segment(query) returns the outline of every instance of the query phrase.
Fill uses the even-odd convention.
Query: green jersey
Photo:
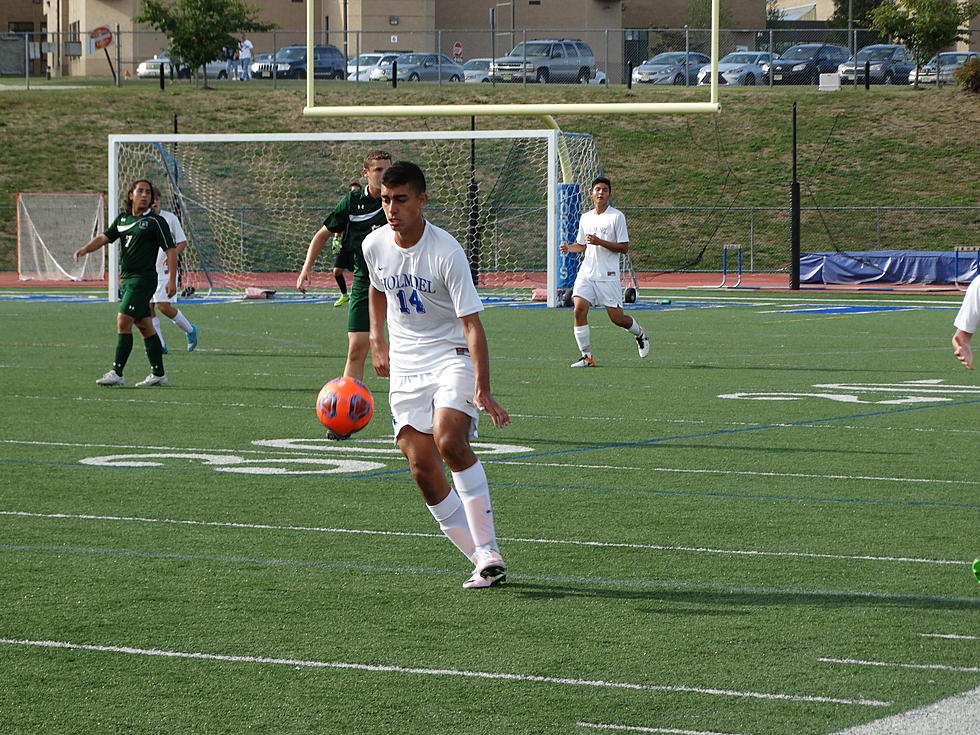
[[[169,226],[164,219],[150,210],[136,216],[129,213],[120,214],[116,219],[103,233],[111,243],[121,239],[120,256],[120,274],[122,278],[137,277],[146,277],[156,279],[156,263],[159,251],[173,249],[175,245]]]
[[[388,223],[381,205],[381,199],[372,197],[368,192],[368,186],[360,191],[351,191],[339,202],[322,224],[333,233],[346,233],[350,243],[346,245],[354,252],[354,273],[366,275],[362,249],[362,243],[366,235],[375,229]]]

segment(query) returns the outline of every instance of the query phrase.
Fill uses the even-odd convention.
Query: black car
[[[836,73],[839,66],[850,58],[850,52],[846,47],[830,44],[811,43],[794,45],[788,49],[769,65],[769,74],[773,84],[819,84],[820,73]]]
[[[271,61],[252,64],[252,76],[259,78],[272,78],[274,75],[279,78],[305,79],[308,74],[308,65],[306,55],[306,46],[290,46],[279,49]],[[346,79],[346,60],[342,53],[334,45],[315,45],[314,50],[314,73],[316,78]]]
[[[904,84],[908,82],[910,73],[915,69],[915,62],[909,54],[905,46],[889,44],[875,44],[863,48],[850,60],[841,65],[838,70],[842,82],[863,84],[865,80],[865,69],[869,69],[869,83],[893,84]]]

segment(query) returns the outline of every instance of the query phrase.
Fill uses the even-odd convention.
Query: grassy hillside
[[[798,102],[799,140],[799,176],[804,185],[804,205],[837,206],[978,205],[974,174],[980,167],[980,148],[976,144],[980,107],[977,96],[950,89],[915,91],[902,87],[822,93],[813,88],[792,88],[724,90],[720,116],[564,116],[557,120],[564,130],[595,134],[605,168],[616,183],[618,206],[785,206],[790,175],[790,119],[792,102]],[[153,86],[132,85],[125,88],[36,89],[0,92],[0,271],[16,268],[14,194],[19,191],[106,191],[106,135],[114,133],[171,132],[177,114],[180,132],[303,132],[351,130],[468,130],[469,118],[366,120],[303,119],[304,90],[295,85],[267,86],[224,83],[213,89],[198,89],[184,82],[162,91]],[[704,100],[707,90],[570,87],[516,87],[403,85],[396,90],[338,83],[319,83],[317,104],[408,104],[442,102],[637,101]],[[479,128],[542,127],[537,119],[478,118]]]

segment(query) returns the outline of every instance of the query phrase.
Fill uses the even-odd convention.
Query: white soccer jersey
[[[601,215],[592,209],[581,216],[576,242],[586,246],[583,259],[578,272],[579,277],[601,280],[620,280],[619,264],[620,254],[603,247],[586,244],[586,236],[592,234],[603,240],[620,243],[629,241],[625,217],[619,209],[609,206]]]
[[[161,209],[160,214],[169,225],[175,245],[185,242],[187,238],[182,228],[179,218],[171,212]],[[160,250],[157,257],[156,268],[157,268],[158,280],[166,280],[167,276],[166,261],[166,251]]]
[[[385,294],[387,301],[386,315],[390,348],[390,370],[392,374],[415,374],[435,370],[445,359],[456,356],[467,345],[460,318],[483,310],[464,251],[456,239],[445,231],[425,220],[422,238],[410,248],[401,248],[395,242],[395,233],[387,224],[366,235],[363,244],[363,251],[372,286]]]
[[[961,331],[973,334],[977,332],[978,326],[980,326],[980,274],[972,282],[968,288],[957,316],[954,322],[954,326]]]

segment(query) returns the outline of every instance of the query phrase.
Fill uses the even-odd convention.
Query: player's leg
[[[356,271],[350,291],[350,299],[348,307],[348,353],[344,372],[344,376],[363,380],[364,367],[369,351],[369,335],[370,329],[368,291],[368,277]]]
[[[353,251],[342,249],[336,253],[334,264],[333,273],[335,278],[341,295],[334,303],[335,308],[348,303],[349,298],[346,280],[345,271],[354,271],[354,262]]]
[[[197,326],[190,323],[181,310],[168,301],[158,301],[155,306],[166,316],[180,329],[186,334],[188,344],[187,351],[193,351],[197,346],[199,330]],[[162,333],[157,329],[161,342],[164,342]],[[155,318],[154,326],[158,326],[159,320]],[[164,343],[164,353],[168,352]]]
[[[602,302],[612,323],[628,331],[636,340],[639,355],[642,359],[648,356],[650,348],[650,343],[647,333],[634,318],[624,312],[621,300],[621,285],[617,282],[604,282],[598,285],[602,292]]]
[[[593,356],[588,315],[594,299],[590,282],[577,279],[573,290],[573,331],[575,340],[582,357],[577,361],[571,364],[571,367],[594,367],[596,363]]]
[[[145,350],[151,369],[150,375],[142,381],[137,383],[137,387],[144,387],[167,384],[163,361],[163,347],[159,336],[153,325],[151,314],[151,299],[156,288],[156,280],[141,279],[135,283],[132,291],[133,295],[130,312],[132,316],[133,322],[143,337]]]
[[[495,527],[488,482],[484,467],[471,448],[470,441],[475,438],[479,415],[473,403],[474,374],[471,362],[467,359],[461,359],[442,370],[439,375],[439,387],[434,396],[433,437],[440,454],[451,472],[454,486],[462,501],[473,540],[475,559],[474,575],[488,580],[503,577],[505,565],[501,557],[495,533]]]

